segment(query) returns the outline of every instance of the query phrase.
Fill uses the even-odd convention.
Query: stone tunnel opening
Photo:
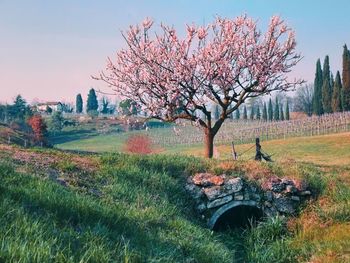
[[[263,216],[263,211],[259,208],[255,206],[245,205],[239,205],[229,209],[219,216],[212,227],[213,231],[223,231],[229,229],[246,228],[256,224],[257,222],[262,220]]]

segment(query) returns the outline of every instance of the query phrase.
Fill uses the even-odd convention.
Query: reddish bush
[[[152,144],[151,140],[148,136],[144,135],[131,135],[127,140],[125,146],[125,151],[129,152],[130,153],[144,154],[148,154],[152,153]]]
[[[43,144],[46,145],[47,143],[46,136],[47,138],[47,127],[44,120],[43,119],[40,115],[35,115],[29,119],[28,122],[33,131],[33,136],[35,143]]]

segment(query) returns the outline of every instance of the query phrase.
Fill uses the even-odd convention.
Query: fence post
[[[237,152],[235,151],[234,142],[232,142],[232,155],[234,160],[237,160]]]
[[[256,139],[256,151],[255,160],[260,161],[262,160],[261,148],[260,141],[259,137],[257,138]]]

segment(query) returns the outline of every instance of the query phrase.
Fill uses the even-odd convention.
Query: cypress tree
[[[230,119],[233,120],[234,118],[234,114],[232,112],[230,115]],[[230,111],[232,109],[232,105],[230,105],[229,107]]]
[[[257,106],[256,119],[259,120],[261,119],[261,115],[260,108],[261,107]]]
[[[235,112],[236,116],[236,119],[239,120],[240,118],[240,111],[238,107]]]
[[[92,88],[91,88],[88,95],[87,102],[87,112],[93,111],[97,111],[98,107],[98,103],[96,94],[94,89]]]
[[[320,59],[318,59],[316,65],[316,69],[314,85],[313,105],[313,113],[317,115],[321,115],[323,114],[322,97],[322,88],[323,82],[321,64]]]
[[[244,106],[243,117],[244,120],[247,120],[248,116],[247,115],[247,110],[246,106]]]
[[[340,75],[339,71],[337,71],[333,89],[332,100],[332,111],[335,112],[339,112],[342,110],[341,99],[342,84],[341,83]]]
[[[284,121],[284,115],[283,106],[281,103],[280,108],[280,120]]]
[[[251,107],[250,115],[250,119],[253,120],[254,118],[255,113],[254,106],[253,104]]]
[[[342,60],[343,58],[343,65],[342,78],[343,84],[342,97],[343,107],[343,111],[350,111],[350,52],[347,47],[348,46],[344,45],[343,55]]]
[[[76,113],[82,113],[83,109],[83,102],[81,94],[79,93],[76,97]]]
[[[218,120],[220,117],[220,110],[218,105],[216,103],[214,106],[214,116],[215,120]]]
[[[268,116],[267,115],[267,109],[265,101],[263,105],[263,110],[262,117],[264,121],[267,121]]]
[[[268,107],[268,120],[271,121],[273,120],[273,110],[272,101],[270,97]]]
[[[332,111],[332,102],[331,104],[332,94],[331,79],[330,74],[329,57],[328,54],[325,58],[323,68],[323,76],[322,95],[322,104],[324,113],[331,113]]]
[[[290,120],[290,113],[289,104],[288,100],[287,100],[285,112],[285,118],[286,120]]]
[[[280,119],[279,112],[279,106],[278,99],[276,96],[275,103],[274,118],[274,120],[278,121]]]

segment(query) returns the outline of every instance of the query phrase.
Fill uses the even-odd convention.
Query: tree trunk
[[[211,158],[213,157],[214,137],[215,136],[211,129],[207,129],[205,132],[205,157],[207,158]]]

